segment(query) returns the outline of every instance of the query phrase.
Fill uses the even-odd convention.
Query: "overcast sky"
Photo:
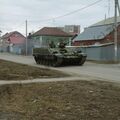
[[[25,34],[25,20],[28,20],[28,32],[35,31],[43,27],[48,26],[61,26],[74,24],[75,25],[81,25],[81,29],[83,29],[83,28],[93,24],[105,18],[105,13],[107,18],[113,16],[114,14],[114,0],[103,0],[100,2],[94,5],[83,10],[81,10],[75,13],[58,19],[54,19],[54,18],[65,14],[84,7],[97,1],[99,0],[0,0],[0,29],[3,33],[4,34],[5,32],[16,31],[16,30],[24,34]],[[51,19],[47,21],[46,19]]]

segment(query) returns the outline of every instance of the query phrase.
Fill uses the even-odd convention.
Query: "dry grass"
[[[32,84],[26,85],[11,85],[1,86],[0,89],[0,119],[3,120],[3,119],[10,120],[119,120],[120,118],[120,87],[115,85],[113,85],[113,83],[93,81],[92,82],[88,81],[78,81],[74,82],[60,82]]]
[[[38,78],[46,78],[55,77],[59,77],[68,76],[66,75],[61,72],[53,70],[40,68],[30,66],[16,63],[12,62],[4,61],[5,60],[0,60],[0,80],[24,80]]]

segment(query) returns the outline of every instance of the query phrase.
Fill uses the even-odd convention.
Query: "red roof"
[[[16,44],[21,44],[25,42],[25,37],[20,33],[16,31],[12,31],[14,32],[6,33],[6,34],[2,36],[3,40],[5,40],[11,43]]]
[[[9,41],[10,39],[10,43],[16,44],[20,44],[25,42],[25,38],[21,37],[10,37]]]
[[[71,35],[65,32],[58,28],[54,27],[45,27],[41,29],[40,30],[33,34],[33,36],[54,36],[67,37],[71,37]]]

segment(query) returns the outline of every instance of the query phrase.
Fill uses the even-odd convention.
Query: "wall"
[[[87,59],[90,60],[100,60],[101,58],[100,59],[101,50],[100,49],[96,49],[96,47],[81,47],[81,49],[80,47],[81,51],[87,54]]]
[[[19,54],[24,54],[24,45],[22,44],[15,44],[17,45],[10,46],[10,51],[9,52],[11,53],[21,55]]]
[[[15,54],[25,54],[23,53],[24,49],[24,45],[22,44],[14,44],[16,45],[13,45],[9,46],[11,45],[5,46],[1,46],[0,48],[0,52],[7,52]]]
[[[7,52],[7,47],[5,46],[0,46],[0,52]]]
[[[41,36],[34,36],[36,37],[32,37],[33,42],[34,46],[38,46],[36,45],[40,46],[38,47],[49,46],[49,42],[50,44],[52,40],[55,44],[57,46],[58,43],[62,40],[66,43],[67,43],[68,46],[69,44],[69,37],[64,37],[50,36],[42,36],[42,42],[41,40]]]
[[[39,43],[34,43],[31,37],[28,37],[27,42],[27,55],[32,55],[32,50],[36,44],[37,45],[39,46]],[[26,55],[26,41],[23,46],[22,54]]]
[[[87,59],[90,60],[105,61],[114,61],[114,44],[105,44],[107,45],[103,44],[105,45],[96,46],[82,47],[79,48],[83,51],[82,52],[88,53],[87,54]],[[118,47],[118,59],[120,62],[120,44]]]
[[[114,59],[114,45],[112,44],[108,45],[96,46],[86,47],[82,47],[82,50],[87,53],[88,57],[86,58],[89,60],[94,60],[109,61],[113,61]],[[120,45],[118,48],[118,58],[120,61]]]

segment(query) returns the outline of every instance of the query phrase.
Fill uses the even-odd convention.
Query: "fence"
[[[98,45],[90,46],[84,46],[78,47],[81,51],[87,54],[87,60],[91,60],[102,61],[114,61],[115,52],[114,51],[114,44],[113,43],[109,43],[107,44]],[[120,45],[118,45],[117,56],[118,61],[120,61]],[[73,48],[75,47],[74,45]]]

